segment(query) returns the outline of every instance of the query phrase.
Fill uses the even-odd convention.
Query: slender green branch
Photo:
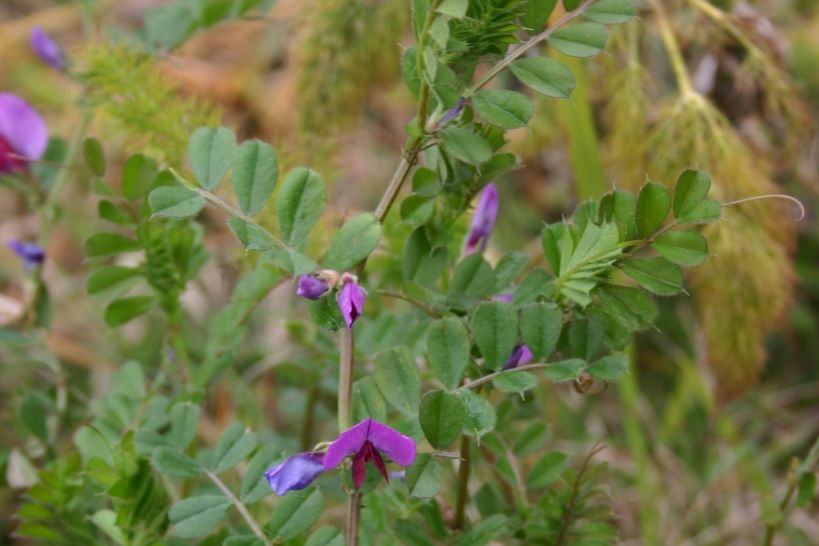
[[[574,510],[583,476],[588,469],[591,459],[604,447],[596,444],[584,459],[582,464],[575,477],[569,502],[565,510],[561,519],[561,524],[559,532],[554,544],[557,546],[562,546],[569,530],[571,523],[574,518]]]
[[[439,318],[443,315],[430,306],[420,301],[410,297],[400,292],[384,289],[380,289],[377,293],[383,296],[391,298],[400,299],[409,303],[433,317]]]
[[[56,211],[58,202],[73,170],[73,166],[77,155],[81,147],[81,143],[87,131],[92,119],[92,115],[90,110],[84,109],[79,123],[69,144],[64,163],[48,193],[42,211],[43,216],[42,225],[40,231],[40,238],[42,242],[46,240],[55,221],[57,216]]]
[[[268,230],[258,223],[252,218],[209,191],[198,186],[186,179],[174,169],[170,167],[170,171],[179,183],[191,190],[196,192],[206,200],[229,214],[242,220],[252,225],[261,231],[272,240],[275,245],[285,250],[289,251],[293,250],[290,246],[285,243]]]
[[[468,436],[462,434],[460,446],[460,460],[457,479],[457,495],[456,500],[455,513],[452,525],[453,529],[463,529],[465,521],[465,513],[466,499],[468,495],[468,483],[471,470],[471,454],[469,440]]]
[[[546,368],[552,365],[551,363],[533,363],[506,370],[500,370],[481,377],[465,385],[462,386],[457,390],[472,389],[489,382],[502,375],[512,373]]]
[[[205,473],[214,484],[231,502],[256,536],[260,539],[265,546],[271,546],[272,544],[266,536],[258,523],[249,512],[246,507],[233,493],[216,474],[210,471],[205,471]]]
[[[464,96],[469,97],[482,88],[513,62],[522,56],[529,50],[546,40],[556,31],[567,23],[581,15],[594,0],[586,0],[575,9],[566,13],[551,26],[517,47],[496,64],[479,80],[474,84],[465,92]]]

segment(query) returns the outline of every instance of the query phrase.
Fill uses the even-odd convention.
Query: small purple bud
[[[532,361],[534,357],[527,345],[522,344],[515,347],[503,368],[505,370],[513,369],[520,365],[525,365]]]
[[[312,275],[303,274],[298,279],[296,295],[312,300],[317,300],[329,290],[329,284],[323,280],[319,279]]]
[[[32,29],[30,44],[33,50],[41,60],[57,70],[64,70],[66,65],[65,59],[63,51],[55,41],[38,26]]]
[[[42,264],[46,257],[45,250],[39,246],[33,243],[24,243],[16,239],[10,241],[8,245],[17,255],[22,261],[25,268],[32,269]]]
[[[513,300],[513,294],[509,293],[507,294],[500,294],[493,297],[493,300],[499,302],[507,303],[511,303]]]
[[[340,311],[348,328],[352,328],[353,324],[362,313],[365,301],[365,293],[352,277],[343,280],[343,285],[338,295],[337,300]]]
[[[283,462],[267,470],[264,475],[270,486],[277,495],[282,496],[292,490],[302,490],[311,484],[325,469],[323,462],[324,455],[320,453],[300,453],[290,457]]]
[[[469,254],[479,248],[482,253],[486,247],[497,217],[499,205],[498,193],[493,183],[489,183],[482,192],[475,212],[465,246],[465,253]]]
[[[464,107],[465,103],[465,98],[461,96],[455,106],[445,112],[445,113],[441,118],[435,125],[436,128],[440,128],[449,122],[457,117],[462,111]]]

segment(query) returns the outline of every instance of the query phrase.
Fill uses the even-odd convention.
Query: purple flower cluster
[[[366,476],[366,462],[372,462],[385,480],[389,481],[384,455],[400,466],[406,467],[412,464],[416,455],[416,441],[373,419],[367,419],[340,434],[329,446],[326,453],[309,452],[296,454],[268,470],[264,475],[275,493],[281,496],[292,490],[301,490],[308,486],[323,472],[337,467],[346,457],[353,456],[352,476],[356,489],[362,485]]]
[[[298,280],[296,294],[301,297],[312,300],[318,300],[328,292],[335,283],[340,282],[341,286],[337,296],[337,303],[347,328],[352,328],[353,324],[363,312],[366,295],[363,289],[359,286],[355,277],[347,273],[342,274],[339,279],[338,273],[325,271],[316,275],[310,274],[302,274]]]

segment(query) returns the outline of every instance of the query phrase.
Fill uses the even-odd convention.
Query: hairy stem
[[[352,328],[342,328],[339,332],[340,337],[339,341],[340,345],[339,386],[338,401],[338,419],[339,433],[350,427],[351,411],[351,402],[354,360],[354,338]]]
[[[231,502],[256,536],[260,539],[265,546],[271,546],[272,543],[268,539],[255,519],[248,511],[246,507],[233,493],[218,476],[210,471],[204,471],[208,477],[216,486]]]
[[[456,500],[455,513],[452,525],[453,529],[463,529],[465,521],[465,512],[466,500],[468,493],[468,483],[471,470],[471,455],[469,439],[466,435],[462,435],[460,446],[460,460],[457,479],[457,495]]]

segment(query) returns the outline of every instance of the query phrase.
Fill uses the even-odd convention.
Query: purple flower
[[[465,103],[465,99],[462,95],[459,99],[455,106],[448,110],[435,125],[436,128],[440,128],[450,121],[456,118],[462,111],[464,107]]]
[[[524,344],[520,344],[515,347],[504,366],[502,370],[507,370],[515,368],[520,365],[524,365],[532,361],[534,357],[528,346]]]
[[[312,300],[317,300],[329,290],[329,284],[326,282],[312,275],[303,274],[299,277],[296,294],[304,298]]]
[[[294,455],[290,457],[283,462],[267,470],[264,475],[270,486],[277,495],[282,496],[292,490],[302,490],[311,484],[325,469],[323,464],[324,454],[307,452]]]
[[[342,279],[343,285],[338,295],[337,300],[340,311],[348,328],[352,328],[353,324],[362,313],[365,301],[365,293],[351,276],[346,275]]]
[[[372,461],[385,480],[389,480],[382,454],[388,457],[397,464],[405,467],[411,465],[415,459],[416,451],[416,445],[413,439],[402,434],[389,427],[370,418],[359,423],[341,434],[329,447],[323,460],[324,468],[328,470],[335,468],[348,456],[353,455],[352,473],[355,486],[359,488],[364,481],[366,473],[365,464]]]
[[[20,171],[26,168],[26,160],[39,159],[45,151],[48,140],[46,124],[39,114],[25,101],[15,95],[7,93],[0,93],[0,174]]]
[[[485,250],[491,233],[495,223],[498,211],[499,203],[497,191],[493,183],[489,183],[482,193],[472,221],[465,248],[465,253],[469,254],[479,247],[481,252]]]
[[[33,50],[45,63],[58,70],[63,70],[66,65],[65,58],[62,50],[53,39],[44,32],[41,27],[35,26],[32,30],[30,43]]]
[[[493,297],[493,300],[498,302],[511,303],[513,300],[513,294],[509,293],[507,294],[500,294]]]
[[[15,239],[10,241],[8,245],[18,256],[23,262],[24,266],[28,269],[32,269],[44,262],[46,255],[45,250],[39,246],[33,243],[25,243]]]

